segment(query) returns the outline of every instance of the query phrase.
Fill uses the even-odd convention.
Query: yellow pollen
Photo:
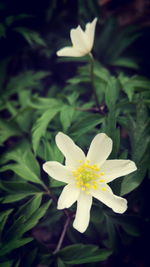
[[[104,187],[101,188],[102,191],[106,191],[106,188]]]
[[[85,191],[85,187],[82,187],[81,190],[84,191]]]
[[[101,179],[98,181],[102,183],[105,182],[107,181],[104,179]]]
[[[76,186],[81,189],[81,190],[86,192],[87,194],[91,193],[89,191],[89,189],[92,189],[97,190],[98,188],[98,183],[101,182],[105,182],[105,179],[101,179],[99,180],[104,173],[102,172],[100,172],[100,168],[95,164],[94,165],[90,165],[90,161],[88,160],[87,160],[84,162],[80,160],[78,162],[80,163],[78,168],[72,172],[73,175],[76,181]]]

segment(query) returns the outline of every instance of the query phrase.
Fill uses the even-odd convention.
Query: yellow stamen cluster
[[[86,191],[87,194],[89,189],[94,189],[95,191],[98,187],[98,186],[97,182],[104,183],[105,181],[105,179],[99,179],[100,177],[104,175],[104,173],[102,172],[100,172],[100,168],[96,165],[92,165],[88,164],[90,163],[87,159],[87,161],[83,163],[84,162],[80,161],[80,166],[74,171],[73,172],[73,176],[75,177],[76,183],[76,185],[79,189],[80,187],[82,191]],[[103,191],[105,190],[103,186],[102,192]]]

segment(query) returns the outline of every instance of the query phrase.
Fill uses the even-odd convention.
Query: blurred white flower
[[[65,47],[57,51],[57,56],[65,56],[80,57],[90,53],[90,52],[92,49],[94,40],[95,30],[97,19],[96,17],[91,23],[86,24],[86,26],[85,31],[82,30],[80,26],[79,25],[76,29],[72,29],[70,32],[70,36],[72,43],[73,46],[71,47]]]
[[[61,152],[63,153],[66,159],[65,166],[57,162],[53,161],[46,162],[43,166],[43,168],[50,176],[59,181],[67,183],[62,192],[58,200],[58,209],[68,208],[77,201],[77,209],[73,226],[77,230],[82,233],[86,230],[89,224],[90,216],[90,211],[92,203],[92,196],[99,200],[112,209],[115,213],[124,213],[127,208],[127,200],[121,197],[114,195],[111,189],[107,183],[108,183],[121,176],[126,175],[136,170],[136,166],[134,162],[129,160],[106,160],[111,152],[112,148],[112,141],[106,134],[102,133],[96,135],[91,144],[88,152],[86,157],[82,150],[73,142],[71,138],[61,132],[56,135],[56,143]]]

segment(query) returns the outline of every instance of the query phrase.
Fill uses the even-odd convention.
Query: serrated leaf
[[[111,78],[111,76],[108,70],[101,65],[100,66],[99,62],[96,61],[94,65],[94,73],[95,77],[99,78],[99,80],[101,80],[105,82],[106,83],[108,83]]]
[[[32,152],[31,152],[29,144],[26,141],[19,143],[16,147],[4,154],[3,159],[4,163],[10,160],[17,161],[17,163],[6,165],[2,167],[1,167],[0,171],[11,170],[13,171],[22,178],[28,181],[34,182],[37,183],[42,184],[42,182],[40,179],[40,170],[39,165]]]
[[[30,217],[24,224],[22,228],[21,226],[20,233],[22,234],[26,232],[35,226],[42,217],[44,216],[52,201],[51,200],[49,201],[44,204],[30,216]]]
[[[16,136],[20,136],[21,134],[21,132],[19,128],[18,129],[18,125],[13,122],[8,121],[10,122],[5,121],[7,120],[0,119],[0,145],[4,143],[2,142],[4,142],[10,137]]]
[[[3,239],[5,242],[9,242],[14,239],[15,241],[15,239],[19,239],[21,235],[20,232],[20,228],[24,223],[25,219],[23,215],[22,215],[16,219],[14,219],[14,220],[9,228],[4,232]]]
[[[58,109],[49,109],[43,112],[43,113],[37,120],[33,126],[32,131],[32,142],[34,151],[36,152],[40,141],[41,137],[44,136],[49,123],[53,119],[60,109],[61,108],[56,108]]]
[[[71,245],[66,247],[62,249],[57,253],[64,263],[69,264],[81,264],[93,262],[99,262],[105,260],[110,256],[112,252],[107,250],[102,249],[98,249],[98,247],[93,245],[89,245],[77,244],[75,245]]]
[[[111,78],[107,84],[105,92],[105,100],[106,104],[110,111],[114,108],[117,100],[119,96],[119,84],[116,78],[115,77],[111,77]]]
[[[105,119],[103,123],[103,129],[102,127],[103,132],[107,134],[108,136],[112,138],[113,142],[113,149],[111,153],[111,157],[114,158],[116,158],[119,150],[120,144],[120,129],[116,127],[117,122],[116,121],[116,112],[114,108],[108,113],[108,114],[105,118]]]
[[[0,172],[7,171],[7,170],[11,170],[17,174],[17,175],[26,180],[32,182],[42,184],[42,182],[39,178],[29,167],[29,166],[26,165],[22,163],[23,164],[10,164],[6,165],[1,168],[0,167]]]
[[[36,71],[38,72],[30,71],[25,71],[27,72],[22,72],[18,75],[17,76],[13,76],[10,80],[7,85],[7,90],[3,90],[1,97],[6,98],[13,94],[22,90],[26,90],[29,89],[34,88],[38,89],[40,86],[40,80],[45,77],[51,74],[49,73],[51,72],[41,71]]]
[[[17,215],[18,214],[23,214],[25,218],[25,220],[28,220],[32,215],[40,206],[42,199],[42,194],[38,194],[33,197],[22,206],[20,206],[20,207],[15,215],[16,217]]]
[[[34,200],[34,207],[35,211],[31,213],[31,209],[30,212],[30,216],[28,216],[24,215],[16,219],[12,225],[5,234],[4,239],[5,241],[10,242],[10,240],[15,239],[19,239],[24,233],[28,231],[36,225],[40,219],[44,216],[52,201],[50,200],[44,204],[39,208],[37,209],[39,202],[37,198],[35,202]],[[33,203],[33,201],[30,207],[31,208]],[[35,203],[36,201],[36,204]],[[36,206],[36,209],[35,207]]]
[[[69,130],[72,136],[76,138],[77,138],[91,130],[94,127],[102,123],[104,119],[104,118],[99,115],[96,115],[96,113],[93,117],[93,114],[90,114],[80,120],[73,124],[71,128]]]
[[[15,249],[25,245],[26,244],[32,241],[34,239],[32,238],[24,238],[20,240],[13,240],[5,244],[1,245],[0,246],[0,256],[3,256]]]
[[[66,105],[65,104],[60,113],[60,119],[64,132],[66,132],[66,131],[71,125],[71,124],[73,117],[75,111],[73,107]]]

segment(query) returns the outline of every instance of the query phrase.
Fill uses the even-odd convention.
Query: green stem
[[[94,59],[92,54],[90,53],[89,52],[90,66],[90,75],[91,85],[92,89],[96,104],[98,111],[101,112],[100,107],[100,106],[96,90],[94,84]]]
[[[52,253],[55,254],[60,250],[60,249],[62,245],[64,238],[66,234],[66,232],[70,222],[70,218],[68,217],[64,225],[64,227],[59,240],[56,248],[54,252]]]

